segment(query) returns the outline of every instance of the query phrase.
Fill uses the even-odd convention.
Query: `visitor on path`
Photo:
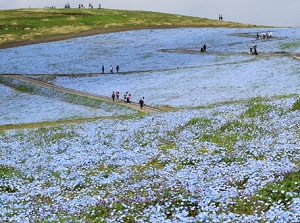
[[[206,52],[206,44],[205,44],[201,46],[200,51],[201,52]]]
[[[144,105],[144,97],[141,97],[139,101],[140,109],[142,109]]]
[[[104,74],[104,66],[102,64],[102,74]]]
[[[257,46],[256,44],[253,48],[254,50],[253,54],[256,55],[258,55],[257,50]]]
[[[202,47],[201,45],[200,50],[201,53],[204,52],[203,45]]]
[[[119,99],[119,97],[120,93],[118,89],[116,92],[116,97],[118,101]]]
[[[126,103],[127,99],[127,95],[128,93],[127,91],[124,95],[124,103]]]
[[[119,71],[119,65],[117,65],[116,68],[117,74]]]
[[[113,71],[113,66],[111,64],[110,68],[110,72],[112,75]]]
[[[115,92],[113,91],[111,96],[114,103],[115,97]]]
[[[130,102],[131,94],[128,94],[126,100],[127,104],[131,103]]]

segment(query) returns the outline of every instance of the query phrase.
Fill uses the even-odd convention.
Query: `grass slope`
[[[17,10],[0,10],[0,47],[9,47],[13,43],[19,42],[21,45],[27,44],[34,40],[41,39],[48,41],[79,36],[118,31],[135,29],[154,28],[185,27],[253,27],[256,25],[249,25],[245,24],[213,20],[202,18],[177,15],[153,12],[120,10],[100,9],[21,9]],[[25,41],[26,43],[20,43],[21,41]]]

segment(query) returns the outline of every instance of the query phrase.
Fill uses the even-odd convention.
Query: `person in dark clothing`
[[[119,65],[117,65],[116,68],[117,74],[119,71]]]
[[[131,94],[128,94],[126,100],[127,104],[131,103],[130,102]]]
[[[111,96],[114,103],[115,98],[115,94],[114,91],[113,91]]]
[[[102,74],[104,74],[104,66],[102,66]]]
[[[257,48],[256,44],[253,48],[254,49],[254,53],[252,54],[257,55],[258,55]]]
[[[141,110],[143,108],[144,104],[144,97],[140,98],[139,102],[140,108]]]

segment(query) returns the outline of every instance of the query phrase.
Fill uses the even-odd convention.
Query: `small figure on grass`
[[[131,104],[130,103],[131,94],[128,94],[126,100],[127,104]]]

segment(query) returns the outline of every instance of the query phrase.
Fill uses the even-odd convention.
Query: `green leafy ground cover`
[[[93,31],[97,33],[135,29],[154,28],[181,27],[253,27],[255,26],[231,22],[223,22],[201,18],[177,15],[163,13],[140,11],[117,10],[105,9],[20,9],[18,10],[0,10],[0,37],[1,35],[0,46],[10,42],[22,41],[38,39],[57,36],[62,36],[70,34],[86,33],[91,34]]]

